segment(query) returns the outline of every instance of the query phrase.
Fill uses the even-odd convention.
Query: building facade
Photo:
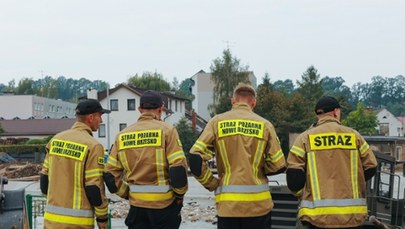
[[[75,110],[76,104],[59,100],[51,99],[34,95],[2,95],[0,98],[0,107],[3,107],[0,111],[0,119],[10,120],[13,119],[40,119],[47,118],[58,119],[63,117],[66,118],[75,118]]]
[[[214,103],[213,91],[214,87],[214,83],[211,79],[211,73],[207,73],[201,70],[191,77],[194,83],[191,87],[191,92],[195,97],[192,103],[192,107],[196,113],[207,121],[211,118],[210,111],[208,107]],[[253,72],[249,72],[248,78],[252,86],[256,89],[257,83],[256,77]]]
[[[113,88],[105,91],[99,92],[95,90],[87,90],[87,98],[93,98],[99,100],[103,107],[111,110],[111,114],[105,114],[102,116],[103,122],[94,137],[103,144],[106,149],[110,149],[114,141],[117,134],[126,127],[136,122],[140,115],[138,108],[140,105],[140,97],[145,90],[125,84],[120,84]],[[165,108],[161,119],[173,125],[177,124],[181,118],[185,117],[185,98],[179,97],[169,92],[161,92],[162,97],[165,104]]]
[[[405,135],[404,127],[405,127],[401,117],[400,119],[396,117],[390,112],[386,109],[381,109],[383,110],[378,111],[376,115],[379,123],[378,127],[378,131],[379,135],[385,136],[389,136],[404,137]]]

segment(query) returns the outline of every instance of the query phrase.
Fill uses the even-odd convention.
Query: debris
[[[37,177],[42,168],[40,164],[26,163],[2,163],[4,164],[0,164],[0,175],[2,175],[8,178],[9,179],[19,178],[20,179],[31,177],[30,180],[37,180]]]

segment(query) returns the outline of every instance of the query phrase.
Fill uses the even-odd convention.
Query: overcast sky
[[[334,77],[341,76],[349,87],[357,82],[371,82],[372,76],[394,77],[398,75],[405,75],[405,0],[200,0],[127,0],[123,1],[87,0],[1,0],[0,5],[0,83],[6,84],[14,78],[17,82],[22,78],[38,79],[48,75],[56,78],[62,75],[68,78],[78,79],[84,77],[90,80],[104,80],[113,85],[127,81],[128,77],[148,71],[161,73],[170,83],[175,76],[180,82],[201,70],[209,72],[213,60],[222,56],[223,50],[229,47],[233,55],[241,60],[242,65],[248,65],[260,83],[265,73],[269,73],[271,81],[291,79],[295,82],[309,66],[314,65],[321,77],[327,76]]]

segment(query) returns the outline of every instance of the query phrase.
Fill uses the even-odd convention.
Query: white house
[[[98,99],[103,107],[111,110],[111,114],[106,114],[102,115],[103,121],[97,134],[93,136],[98,139],[106,149],[109,149],[113,143],[116,135],[124,128],[136,122],[140,115],[138,108],[140,104],[140,97],[144,90],[127,84],[119,84],[114,88],[100,92],[93,90],[88,90],[87,98],[91,98]],[[186,99],[175,95],[169,92],[162,92],[161,94],[166,107],[161,119],[173,125],[178,123],[181,118],[185,116],[185,103]]]
[[[76,104],[59,100],[51,99],[34,95],[12,95],[9,94],[0,96],[0,107],[3,107],[0,110],[0,119],[4,119],[8,120],[15,119],[23,119],[36,118],[34,119],[53,118],[58,119],[63,117],[66,118],[75,118],[75,110]]]
[[[195,97],[192,103],[192,107],[197,114],[203,118],[208,121],[211,117],[210,112],[208,108],[209,105],[214,103],[213,93],[214,85],[213,81],[211,79],[211,73],[207,73],[201,70],[191,77],[194,83],[191,87],[191,92]],[[255,76],[253,72],[249,72],[249,76],[248,77],[251,84],[255,89],[257,85],[257,81]]]
[[[378,130],[380,135],[387,136],[398,136],[402,137],[405,136],[404,125],[402,121],[396,117],[386,109],[381,109],[383,110],[378,111],[376,115],[379,123]]]

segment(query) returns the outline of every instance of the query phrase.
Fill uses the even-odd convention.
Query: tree
[[[197,131],[193,130],[192,126],[188,123],[188,119],[184,117],[179,120],[179,121],[175,126],[177,130],[182,144],[183,150],[186,154],[188,154],[191,148],[197,139],[199,134]]]
[[[320,76],[314,66],[310,66],[303,74],[301,77],[301,81],[297,81],[298,89],[297,89],[300,94],[308,101],[316,101],[322,96],[324,92],[322,86],[323,81],[324,80],[320,79]]]
[[[285,95],[289,96],[290,95],[294,92],[295,89],[292,80],[288,79],[287,79],[283,81],[282,80],[278,80],[273,83],[274,90],[276,90],[280,91]]]
[[[35,91],[33,87],[33,79],[31,78],[24,78],[19,81],[18,86],[15,91],[16,94],[19,95],[31,95],[35,94]]]
[[[185,103],[187,109],[191,110],[192,108],[192,101],[193,101],[195,97],[191,92],[191,88],[194,84],[194,82],[191,78],[187,78],[180,83],[179,88],[180,89],[176,90],[175,94],[183,97],[187,99]]]
[[[213,95],[214,103],[208,108],[212,115],[218,114],[226,111],[231,108],[230,99],[232,98],[233,90],[239,82],[249,82],[248,75],[249,77],[248,66],[240,66],[240,60],[235,57],[233,57],[229,49],[223,50],[223,58],[218,58],[214,60],[210,68],[211,70],[211,78],[214,84]]]
[[[377,133],[378,120],[376,115],[371,111],[370,110],[366,110],[361,102],[356,105],[358,106],[357,107],[355,111],[350,112],[346,119],[344,119],[342,123],[357,130],[360,133],[369,135]]]
[[[131,77],[128,79],[128,83],[133,85],[136,87],[148,90],[163,91],[170,91],[171,87],[170,88],[170,83],[163,79],[163,77],[160,73],[154,72],[155,73],[148,72],[144,72],[141,77],[136,74],[136,75]]]

